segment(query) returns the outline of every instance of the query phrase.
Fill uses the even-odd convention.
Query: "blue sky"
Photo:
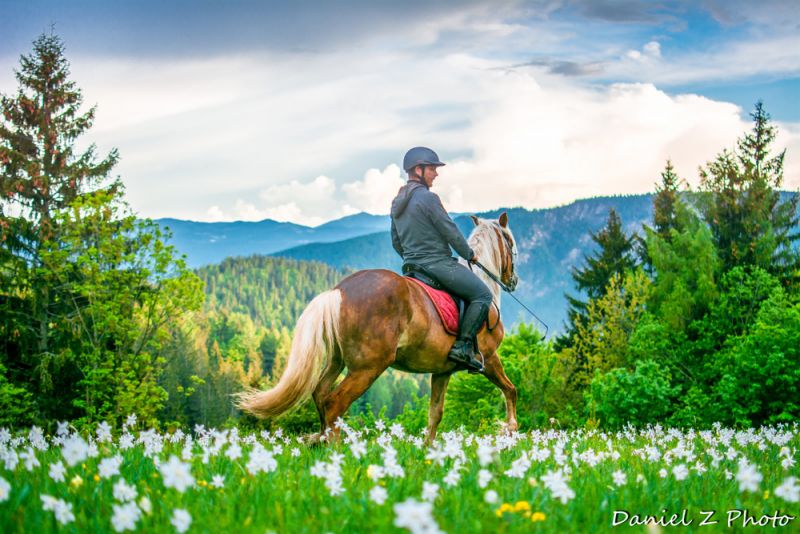
[[[450,211],[478,211],[504,206],[549,207],[592,195],[651,192],[668,157],[688,183],[697,185],[698,167],[735,142],[748,125],[748,112],[759,98],[780,127],[779,148],[787,147],[785,187],[800,188],[800,105],[800,1],[711,0],[688,2],[582,1],[519,1],[291,2],[141,1],[133,2],[0,0],[0,93],[15,92],[14,69],[37,35],[53,26],[65,42],[74,77],[89,104],[98,104],[97,122],[85,142],[95,142],[102,151],[117,146],[123,158],[117,169],[126,185],[128,202],[140,215],[201,220],[256,220],[270,218],[312,225],[359,211],[384,214],[403,178],[397,166],[408,147],[428,144],[448,163],[434,187]]]

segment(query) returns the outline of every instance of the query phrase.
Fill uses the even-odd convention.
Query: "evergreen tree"
[[[19,70],[15,72],[19,87],[16,96],[0,96],[0,267],[0,283],[2,288],[6,333],[15,340],[10,350],[46,354],[51,352],[51,317],[63,313],[64,303],[57,293],[58,281],[44,276],[32,276],[48,269],[42,258],[51,244],[58,241],[59,231],[54,221],[56,215],[82,194],[103,187],[112,192],[120,186],[118,181],[109,179],[109,174],[119,157],[114,149],[103,160],[97,161],[94,144],[81,154],[75,154],[73,143],[92,126],[95,107],[81,114],[82,97],[80,91],[69,78],[69,66],[64,54],[64,45],[57,36],[43,34],[33,44],[33,54],[21,56]],[[31,297],[22,300],[23,293]]]
[[[779,190],[782,184],[785,150],[770,158],[770,150],[777,132],[759,101],[751,115],[753,122],[753,129],[739,140],[734,152],[726,150],[701,170],[701,186],[705,194],[703,209],[705,219],[712,231],[724,272],[736,266],[754,266],[762,268],[775,275],[786,285],[796,284],[800,265],[800,258],[794,246],[800,236],[798,231],[797,196],[782,202]]]
[[[75,154],[74,143],[93,126],[94,108],[81,114],[82,93],[69,78],[69,67],[61,40],[53,34],[40,36],[34,43],[32,55],[21,57],[21,68],[16,74],[20,87],[16,96],[0,98],[0,301],[2,320],[0,324],[0,370],[7,369],[7,379],[34,394],[30,413],[37,419],[81,419],[87,423],[102,418],[114,423],[135,412],[145,424],[156,424],[155,415],[167,394],[156,382],[165,365],[161,353],[170,323],[187,309],[199,307],[202,299],[202,284],[164,242],[168,238],[152,220],[138,220],[123,201],[121,181],[109,175],[118,158],[116,149],[98,162],[93,144],[83,153]],[[19,399],[29,399],[24,392],[14,392]]]
[[[656,184],[655,194],[653,198],[653,222],[654,228],[644,224],[644,232],[646,236],[653,232],[668,243],[671,239],[671,230],[680,230],[679,222],[677,216],[677,205],[681,202],[679,195],[680,178],[674,173],[674,168],[671,161],[667,160],[665,168],[661,175],[661,182]],[[652,259],[645,236],[636,238],[636,245],[637,253],[647,273],[653,275]]]
[[[579,326],[585,323],[588,301],[599,298],[604,295],[611,278],[615,275],[623,276],[637,265],[632,253],[636,237],[626,235],[622,227],[622,220],[613,208],[610,210],[606,226],[598,232],[591,234],[591,238],[599,247],[595,253],[589,256],[585,256],[585,264],[581,267],[574,267],[571,272],[576,288],[586,296],[588,300],[582,300],[577,297],[566,295],[569,303],[568,316],[569,325],[566,334],[557,340],[556,345],[558,349],[572,345],[572,340]]]
[[[671,230],[681,231],[677,215],[676,204],[680,201],[679,194],[680,178],[675,174],[672,162],[668,160],[664,170],[661,175],[661,183],[656,186],[655,195],[653,199],[654,214],[653,216],[654,228],[658,235],[664,239],[670,240],[671,236]]]

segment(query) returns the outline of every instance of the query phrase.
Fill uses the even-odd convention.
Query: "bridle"
[[[499,285],[502,290],[506,292],[529,313],[544,326],[545,330],[544,334],[541,339],[543,341],[545,340],[549,327],[533,312],[520,301],[512,294],[516,287],[516,282],[512,288],[502,282],[501,279],[490,271],[482,264],[478,261],[474,262],[474,264],[481,268],[490,279]],[[510,252],[510,262],[511,272],[515,274],[515,261],[517,257],[517,252],[513,247],[508,237],[501,231],[500,233],[507,248]],[[472,262],[469,263],[471,269]],[[499,320],[499,313],[498,315],[498,322]]]

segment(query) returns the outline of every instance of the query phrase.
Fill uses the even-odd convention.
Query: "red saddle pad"
[[[420,281],[414,278],[407,277],[421,286],[426,292],[433,303],[437,311],[446,332],[452,335],[458,335],[458,325],[459,319],[458,310],[452,297],[445,291],[435,289]]]

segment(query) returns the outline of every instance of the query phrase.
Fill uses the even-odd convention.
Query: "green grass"
[[[4,465],[10,451],[25,452],[28,443],[0,443],[0,475],[10,486],[7,500],[0,502],[0,524],[3,532],[112,532],[113,485],[120,477],[136,487],[138,498],[149,497],[152,509],[136,523],[136,532],[176,532],[170,521],[175,508],[187,509],[193,518],[188,532],[396,532],[394,504],[410,499],[421,501],[423,481],[440,485],[439,494],[433,504],[433,517],[440,530],[452,533],[495,532],[649,532],[645,526],[611,526],[614,510],[627,510],[630,514],[659,516],[685,512],[692,524],[687,527],[666,527],[663,532],[760,531],[758,526],[743,527],[741,516],[729,530],[727,511],[740,508],[756,519],[777,514],[800,515],[800,504],[775,496],[775,491],[790,475],[799,478],[797,466],[781,466],[787,456],[795,459],[799,427],[788,427],[736,432],[717,428],[705,434],[656,431],[613,433],[550,430],[523,434],[513,446],[499,452],[485,468],[494,476],[485,489],[478,487],[479,466],[476,443],[466,444],[470,434],[450,434],[451,440],[460,441],[464,459],[458,483],[448,488],[444,480],[456,460],[448,458],[441,463],[425,459],[430,449],[405,439],[390,440],[405,476],[378,480],[388,491],[388,498],[382,506],[370,500],[369,491],[377,484],[368,475],[368,465],[383,465],[383,450],[376,438],[382,433],[371,427],[361,436],[368,450],[361,459],[354,458],[346,441],[315,447],[296,444],[293,437],[275,457],[278,465],[274,472],[250,474],[247,468],[252,446],[242,443],[243,456],[234,461],[225,456],[226,444],[204,464],[201,441],[195,435],[192,446],[191,472],[196,482],[183,493],[165,486],[162,475],[141,444],[120,452],[115,442],[98,444],[99,455],[67,468],[66,481],[56,483],[48,474],[51,462],[63,461],[61,448],[55,445],[35,453],[40,465],[28,471],[23,460],[11,471]],[[554,497],[541,478],[559,467],[553,453],[555,442],[561,442],[571,470],[567,484],[576,495],[565,504]],[[332,497],[323,479],[311,475],[316,461],[328,462],[335,451],[344,455],[341,465],[343,493]],[[65,525],[58,524],[53,512],[43,510],[41,495],[46,494],[71,503],[75,519]],[[534,460],[522,479],[504,474],[525,451],[546,449],[551,452],[543,461]],[[756,491],[741,491],[736,477],[742,456],[762,475]],[[123,459],[119,475],[104,480],[97,476],[100,460],[119,453]],[[158,456],[164,463],[172,454],[180,457],[184,443],[166,443]],[[605,455],[595,466],[574,458],[590,449]],[[679,442],[694,455],[690,462],[678,457],[667,463],[663,454],[674,456]],[[657,446],[662,457],[653,461],[640,457],[645,446]],[[681,462],[691,469],[686,479],[677,481],[671,470]],[[701,526],[702,510],[715,512],[716,525]],[[627,482],[618,488],[612,480],[615,470],[625,473]],[[214,474],[226,477],[223,489],[209,486]],[[794,520],[777,531],[800,531],[800,520]],[[487,490],[494,490],[500,498],[494,505],[484,501]],[[714,466],[709,450],[716,451],[723,458]],[[730,446],[738,454],[734,460],[724,457]],[[699,474],[693,467],[699,461],[708,471]],[[259,440],[268,451],[274,446],[259,436]],[[301,455],[292,457],[291,448],[298,446]],[[660,477],[659,470],[667,469],[667,478]],[[440,435],[437,448],[445,443]]]

